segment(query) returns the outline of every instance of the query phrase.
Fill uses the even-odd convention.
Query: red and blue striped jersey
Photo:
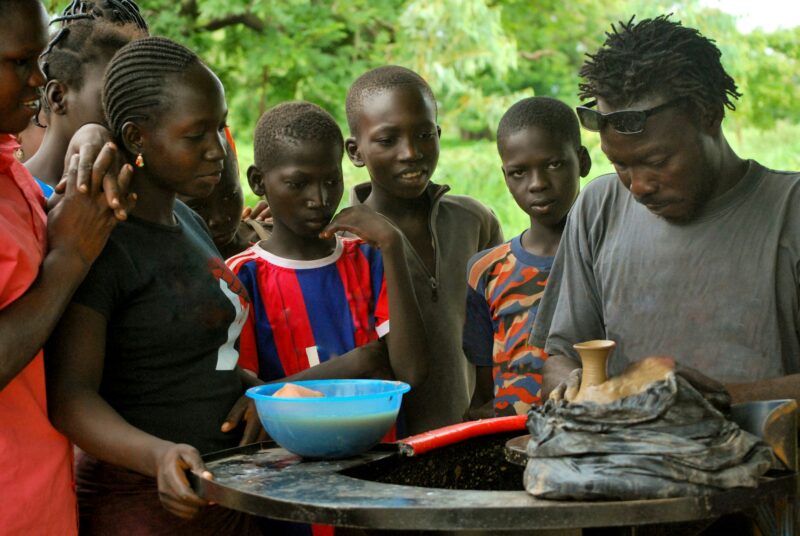
[[[282,258],[268,252],[257,244],[228,260],[228,265],[249,292],[252,302],[248,318],[240,337],[240,366],[257,374],[259,378],[268,381],[292,375],[385,335],[389,331],[388,298],[384,277],[383,261],[380,251],[361,240],[338,237],[334,252],[325,258],[309,261],[301,261]]]

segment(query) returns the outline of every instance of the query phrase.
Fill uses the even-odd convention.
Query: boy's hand
[[[265,200],[260,200],[255,207],[244,207],[241,218],[243,220],[249,218],[262,223],[266,223],[271,221],[272,217],[271,209]]]
[[[375,247],[384,250],[400,244],[402,236],[398,228],[382,215],[365,205],[359,205],[352,207],[346,208],[336,215],[320,234],[321,238],[332,238],[336,232],[345,231],[353,234]]]
[[[100,191],[104,193],[107,204],[114,210],[117,219],[124,220],[135,204],[136,194],[129,193],[134,170],[130,165],[126,166],[124,157],[113,142],[111,132],[101,125],[92,123],[83,126],[73,135],[67,150],[64,169],[66,170],[74,155],[79,155],[78,174],[78,187],[81,192],[95,194]],[[58,185],[56,189],[57,194],[62,192]]]
[[[221,427],[221,431],[227,433],[237,428],[242,421],[245,421],[245,429],[239,445],[241,446],[260,441],[266,440],[267,436],[262,426],[256,410],[254,400],[244,395],[237,400],[227,416]]]
[[[186,520],[195,516],[201,508],[207,506],[210,502],[196,495],[188,481],[185,472],[190,470],[202,477],[210,480],[214,476],[206,469],[198,451],[192,446],[184,444],[172,444],[161,452],[157,458],[157,480],[159,496],[162,505],[171,513]]]
[[[117,221],[112,210],[108,207],[105,197],[99,193],[84,193],[79,191],[78,178],[80,157],[74,154],[68,165],[64,196],[48,215],[47,225],[49,250],[62,252],[71,256],[77,256],[87,269],[103,249],[110,234]]]

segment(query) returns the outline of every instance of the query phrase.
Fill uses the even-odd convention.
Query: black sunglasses
[[[680,102],[684,97],[679,97],[650,109],[644,110],[626,110],[607,113],[602,113],[592,108],[597,105],[597,99],[576,108],[576,112],[582,126],[589,131],[599,132],[606,124],[610,124],[615,131],[621,134],[637,134],[643,132],[648,117]]]

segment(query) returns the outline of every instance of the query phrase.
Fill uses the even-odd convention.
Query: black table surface
[[[709,519],[750,508],[759,502],[781,497],[795,497],[797,492],[797,474],[791,473],[763,477],[757,488],[738,488],[706,496],[651,500],[590,502],[537,500],[524,491],[484,491],[443,489],[380,483],[349,476],[342,473],[375,462],[386,463],[388,457],[397,457],[397,463],[403,463],[403,457],[391,445],[382,445],[360,456],[343,460],[321,461],[304,460],[268,441],[207,455],[203,458],[214,477],[212,481],[190,474],[192,485],[200,495],[223,506],[257,515],[292,521],[372,529],[411,530],[515,530],[634,526],[691,522]]]

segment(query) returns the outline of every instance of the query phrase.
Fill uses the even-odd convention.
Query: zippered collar
[[[429,230],[432,240],[432,245],[434,253],[434,274],[431,274],[414,248],[409,246],[409,248],[417,258],[418,262],[425,272],[428,279],[431,290],[431,300],[435,302],[438,301],[438,293],[440,274],[440,266],[439,243],[437,229],[435,223],[441,198],[451,189],[448,185],[441,185],[430,182],[424,193],[430,198],[430,210],[428,222]],[[370,195],[372,187],[371,183],[367,182],[356,185],[351,189],[350,196],[350,202],[351,206],[363,204]]]

